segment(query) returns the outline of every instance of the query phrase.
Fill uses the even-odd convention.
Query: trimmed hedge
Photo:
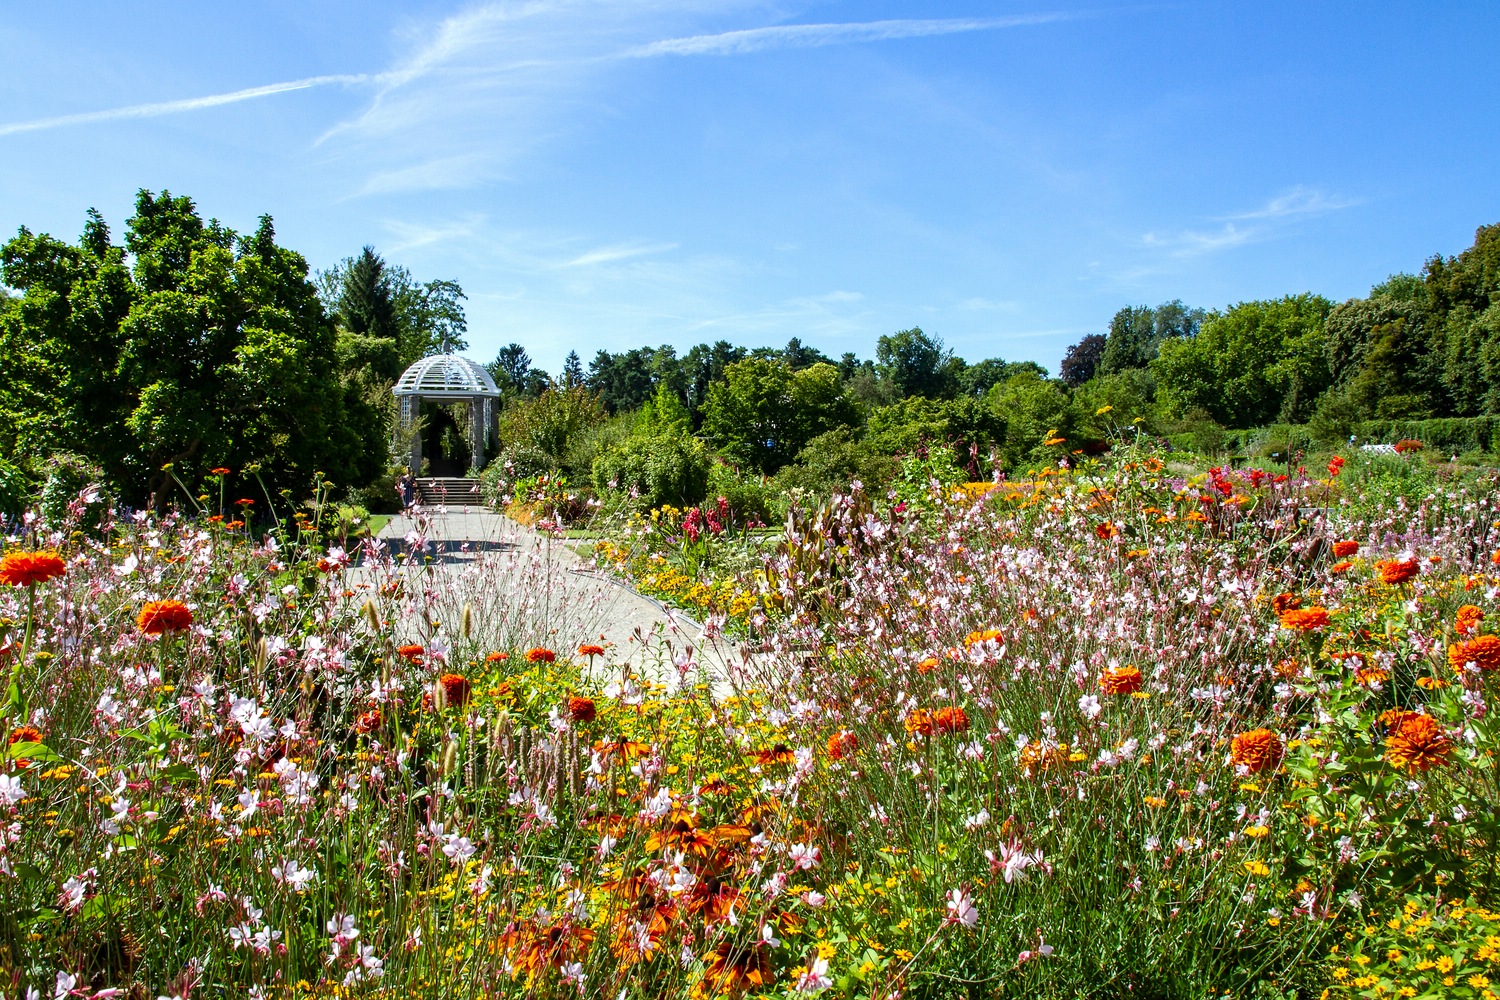
[[[1420,441],[1429,448],[1444,452],[1457,453],[1479,451],[1500,452],[1500,416],[1483,416],[1467,418],[1439,418],[1420,420],[1378,420],[1361,422],[1356,429],[1356,444],[1391,444],[1404,439],[1412,439]]]

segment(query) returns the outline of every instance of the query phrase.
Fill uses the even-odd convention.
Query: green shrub
[[[77,519],[77,524],[87,530],[96,527],[109,505],[102,486],[103,476],[102,471],[82,457],[70,454],[59,454],[51,458],[48,476],[39,496],[39,505],[44,524],[54,529],[61,528],[70,518],[70,507],[90,485],[99,487],[95,497],[84,506]]]
[[[788,495],[780,474],[773,478],[752,473],[741,474],[723,461],[715,461],[710,471],[707,487],[707,498],[725,497],[736,518],[746,521],[754,520],[767,524],[776,524],[785,519]]]
[[[633,438],[599,456],[593,463],[592,475],[596,490],[601,493],[608,491],[634,493],[643,506],[652,508],[667,504],[682,507],[698,504],[706,497],[712,461],[707,447],[696,438],[685,436],[660,436],[647,438]]]
[[[20,467],[0,457],[0,517],[16,517],[21,515],[31,493],[31,484],[27,475]]]
[[[840,427],[814,438],[798,455],[796,461],[778,472],[775,478],[776,485],[784,492],[797,489],[822,497],[847,491],[852,481],[859,480],[865,489],[876,495],[882,494],[900,469],[899,461],[868,443],[855,440],[849,429]]]

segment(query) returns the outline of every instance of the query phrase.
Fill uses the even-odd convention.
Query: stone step
[[[416,482],[419,497],[424,506],[434,507],[463,506],[478,507],[483,505],[482,495],[479,491],[479,480],[472,478],[448,477],[421,477]]]

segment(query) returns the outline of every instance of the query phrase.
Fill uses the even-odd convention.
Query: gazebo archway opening
[[[428,457],[427,475],[435,477],[474,475],[481,471],[498,433],[500,393],[489,373],[479,364],[460,356],[443,354],[423,358],[408,368],[392,389],[398,401],[400,419],[409,443],[408,466],[414,475],[423,475],[423,455]]]

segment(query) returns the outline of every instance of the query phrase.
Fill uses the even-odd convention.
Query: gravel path
[[[508,611],[546,622],[553,649],[572,651],[580,643],[597,643],[611,647],[606,660],[594,669],[614,673],[625,663],[653,681],[676,686],[686,674],[692,680],[700,668],[717,691],[728,691],[731,668],[748,654],[726,639],[703,641],[701,626],[686,615],[639,594],[596,569],[566,541],[540,533],[483,507],[454,506],[428,508],[418,516],[427,520],[428,562],[453,590],[472,594],[474,586],[492,591],[491,615],[502,618]],[[421,520],[398,514],[382,527],[377,537],[392,548],[404,548],[409,534],[420,529]],[[525,588],[526,594],[493,592]]]

